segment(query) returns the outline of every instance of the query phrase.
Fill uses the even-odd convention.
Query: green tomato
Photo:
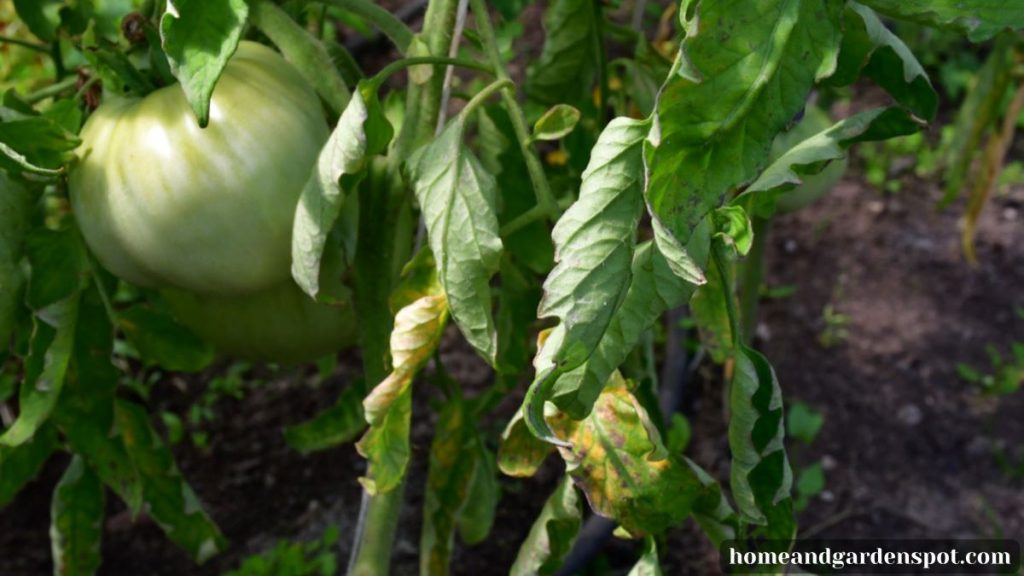
[[[314,301],[299,289],[290,279],[278,285],[247,295],[201,295],[178,290],[164,290],[163,295],[178,319],[220,352],[235,357],[252,360],[285,363],[296,363],[310,361],[335,352],[354,343],[356,338],[356,321],[351,301],[330,305]]]
[[[241,42],[217,83],[210,106],[210,124],[201,130],[180,86],[168,86],[139,99],[108,99],[89,119],[81,132],[80,163],[70,175],[70,198],[85,239],[103,265],[122,278],[145,287],[182,289],[204,294],[246,294],[280,284],[289,277],[291,233],[297,201],[329,132],[318,98],[301,76],[274,50],[253,42]]]
[[[788,213],[796,211],[809,205],[830,191],[842,177],[848,167],[846,158],[830,162],[820,173],[801,176],[802,184],[778,196],[776,205],[779,213]],[[772,162],[794,146],[806,139],[831,127],[834,123],[826,112],[815,106],[807,106],[802,120],[791,130],[778,136],[773,143],[771,158]]]

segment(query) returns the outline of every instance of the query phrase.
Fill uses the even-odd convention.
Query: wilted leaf
[[[844,14],[844,32],[836,74],[828,80],[829,84],[845,86],[854,83],[862,71],[890,93],[896,100],[924,120],[932,120],[937,109],[938,97],[924,69],[903,41],[890,31],[872,10],[855,2],[850,2]]]
[[[739,518],[723,493],[717,481],[690,459],[684,457],[684,460],[697,477],[703,487],[703,492],[694,504],[693,511],[695,520],[717,549],[724,541],[735,539],[741,523]]]
[[[977,42],[989,39],[1000,31],[1024,28],[1024,12],[1016,3],[997,0],[864,0],[863,3],[888,16],[908,20],[933,27],[947,28],[967,35],[970,40]]]
[[[713,210],[713,219],[715,230],[714,236],[721,239],[729,246],[735,249],[740,256],[746,256],[753,244],[753,227],[749,217],[743,207],[735,205],[727,205]]]
[[[696,286],[681,279],[674,273],[665,258],[651,241],[638,245],[633,257],[631,283],[624,299],[595,351],[584,364],[570,371],[560,373],[554,369],[552,359],[564,336],[562,326],[556,327],[540,347],[534,362],[537,375],[528,392],[524,404],[526,421],[533,433],[548,441],[559,442],[546,428],[543,418],[543,403],[550,401],[573,418],[581,419],[587,416],[608,379],[639,342],[643,332],[650,327],[663,312],[688,302]],[[697,230],[687,247],[687,252],[700,268],[706,265],[710,240],[709,225],[705,222]]]
[[[243,0],[167,0],[166,11],[160,18],[160,32],[163,48],[168,58],[172,72],[179,81],[201,127],[205,127],[209,121],[210,101],[215,85],[228,61],[236,49],[248,16],[248,4]]]
[[[606,127],[593,150],[588,167],[584,173],[578,200],[561,216],[552,233],[556,248],[556,265],[544,282],[544,295],[538,309],[538,317],[559,317],[563,337],[553,359],[562,370],[572,370],[587,359],[603,337],[631,282],[631,267],[637,227],[643,210],[642,189],[642,149],[650,123],[618,117]]]
[[[739,9],[733,4],[707,1],[697,3],[687,24],[687,34],[672,72],[663,87],[656,112],[656,124],[651,136],[655,148],[648,161],[647,199],[650,210],[680,242],[686,242],[697,225],[737,187],[753,179],[767,161],[773,139],[799,112],[815,82],[833,73],[840,39],[840,16],[844,3],[837,0],[754,0]]]
[[[651,536],[645,537],[644,550],[642,556],[630,571],[628,576],[662,576],[662,572],[659,561],[656,540]]]
[[[534,475],[554,448],[531,433],[524,420],[523,411],[517,411],[504,430],[498,453],[498,467],[504,474],[515,477],[530,477]]]
[[[75,455],[55,489],[51,503],[51,524],[50,533],[54,573],[63,576],[92,576],[98,569],[102,559],[100,550],[105,512],[105,494],[103,485],[93,471],[89,469],[81,457]]]
[[[500,487],[497,476],[498,472],[494,456],[484,444],[483,437],[477,432],[473,451],[474,469],[468,492],[458,518],[459,536],[464,544],[473,545],[480,543],[487,539],[493,526],[500,496]]]
[[[510,576],[549,576],[555,574],[574,544],[582,524],[583,512],[574,485],[567,476],[563,476],[556,489],[548,499],[534,523],[526,539],[521,546],[510,572]]]
[[[370,461],[367,476],[359,480],[370,494],[387,492],[398,486],[405,473],[410,454],[409,433],[411,414],[411,383],[416,374],[437,348],[447,321],[448,305],[437,278],[433,259],[428,250],[424,250],[409,264],[402,282],[396,290],[393,302],[397,309],[390,341],[393,368],[388,377],[374,388],[363,402],[365,416],[370,428],[356,446],[361,454]]]
[[[493,366],[496,361],[497,342],[491,299],[490,278],[498,270],[502,248],[496,213],[496,186],[494,178],[484,168],[462,141],[465,120],[461,114],[453,119],[437,139],[422,150],[414,161],[415,190],[426,224],[430,245],[437,263],[438,278],[446,294],[452,317],[470,344]]]
[[[781,391],[773,369],[766,359],[757,352],[745,346],[741,346],[736,350],[734,371],[730,389],[729,443],[732,454],[731,487],[739,511],[747,521],[768,526],[780,538],[791,538],[790,528],[795,529],[792,517],[787,512],[791,507],[790,496],[792,474],[784,447],[785,432]]]
[[[335,224],[348,194],[353,191],[368,158],[383,151],[391,139],[392,129],[381,109],[374,87],[361,84],[351,98],[331,136],[320,152],[316,168],[303,190],[296,210],[292,241],[292,275],[296,282],[306,293],[315,298],[320,290],[321,261],[328,236]]]

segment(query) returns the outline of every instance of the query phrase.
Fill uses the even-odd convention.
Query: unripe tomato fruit
[[[179,319],[205,340],[211,343],[221,352],[238,358],[288,363],[308,361],[337,351],[354,343],[356,321],[351,303],[332,305],[317,303],[304,293],[289,279],[279,285],[247,295],[200,295],[184,291],[164,290],[163,295]]]
[[[277,285],[289,277],[291,232],[297,201],[329,132],[319,100],[301,76],[272,49],[253,42],[241,42],[217,83],[211,102],[209,126],[201,129],[179,85],[165,87],[139,99],[111,99],[99,107],[82,128],[81,163],[70,176],[70,197],[85,239],[100,261],[115,274],[140,286],[183,289],[205,294],[243,294]]]

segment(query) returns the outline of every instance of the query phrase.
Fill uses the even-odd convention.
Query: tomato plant
[[[734,539],[749,547],[792,543],[796,532],[782,388],[768,359],[752,347],[750,332],[758,292],[764,229],[775,212],[799,209],[824,195],[842,172],[851,145],[917,133],[937,116],[938,97],[921,64],[883,19],[903,19],[960,33],[972,41],[1014,44],[1024,11],[982,0],[787,0],[636,2],[555,0],[545,3],[544,41],[532,66],[512,48],[513,23],[529,2],[430,0],[418,26],[368,0],[287,1],[256,0],[14,1],[16,15],[0,47],[39,53],[38,69],[57,78],[35,86],[13,75],[0,109],[0,331],[7,356],[0,368],[17,381],[16,418],[0,435],[0,504],[8,503],[56,451],[72,455],[53,497],[53,559],[61,575],[96,572],[108,490],[136,514],[145,512],[199,563],[226,549],[227,542],[179,471],[144,402],[121,389],[118,371],[140,363],[175,372],[206,370],[216,354],[277,362],[304,362],[358,343],[363,372],[325,413],[284,432],[298,451],[326,450],[354,441],[367,466],[359,479],[364,492],[348,573],[386,575],[409,470],[412,420],[438,412],[429,457],[419,554],[421,574],[448,574],[456,534],[468,546],[487,539],[498,507],[498,475],[532,477],[548,458],[559,458],[563,474],[509,568],[513,574],[556,574],[580,533],[585,506],[617,525],[617,534],[644,542],[635,573],[658,573],[660,535],[692,517],[715,545]],[[658,411],[657,395],[672,385],[656,378],[655,332],[678,310],[687,308],[713,361],[725,367],[731,468],[725,484],[668,444],[672,414]],[[448,375],[438,347],[452,331],[491,368],[491,384],[470,394]],[[816,94],[846,88],[861,79],[886,91],[886,103],[834,121],[814,106]],[[384,35],[399,56],[367,74],[336,31],[354,22]],[[519,389],[526,396],[497,439],[481,424]],[[439,383],[439,401],[429,408],[413,402],[413,389],[428,366]],[[993,164],[1005,157],[1008,127],[992,146]]]

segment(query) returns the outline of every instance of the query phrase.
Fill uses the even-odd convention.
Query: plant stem
[[[553,222],[562,214],[552,192],[544,170],[536,153],[523,112],[515,96],[514,84],[510,84],[508,88],[501,92],[533,185],[538,205],[542,207]],[[472,9],[476,23],[477,31],[493,67],[498,80],[511,80],[501,58],[493,26],[491,22],[485,0],[471,0]]]
[[[250,8],[250,20],[278,46],[287,61],[297,68],[304,78],[311,83],[319,95],[329,106],[336,116],[341,114],[351,97],[350,91],[335,67],[324,45],[293,20],[280,8],[267,0],[249,0]]]
[[[50,47],[42,44],[39,44],[29,41],[11,37],[10,36],[0,35],[0,44],[5,43],[15,45],[32,50],[46,54],[50,54]]]
[[[729,262],[727,254],[728,248],[725,243],[712,238],[712,258],[720,276],[722,289],[731,330],[733,347],[738,348],[742,343],[742,326],[733,295],[733,288],[729,279]]]
[[[347,572],[348,576],[383,576],[388,573],[394,535],[400,516],[405,486],[405,480],[390,492],[372,496],[364,490],[357,531],[356,540],[360,545],[359,554],[351,557]]]
[[[425,56],[423,57],[411,57],[398,60],[387,65],[371,78],[369,82],[378,86],[382,84],[389,76],[401,70],[412,66],[428,64],[456,66],[465,68],[478,70],[493,75],[494,73],[490,66],[476,61],[467,59],[431,56]]]
[[[23,99],[26,103],[33,104],[50,97],[56,96],[74,87],[78,81],[78,77],[72,76],[59,81],[27,95]]]
[[[478,92],[465,106],[459,113],[460,117],[466,118],[476,111],[485,101],[497,92],[514,85],[510,79],[505,78],[503,79],[499,78]]]
[[[403,54],[405,54],[414,35],[411,29],[403,22],[391,13],[374,2],[363,0],[310,0],[333,6],[362,17],[371,23],[390,39]]]
[[[742,276],[739,288],[740,313],[743,321],[744,333],[749,339],[754,333],[763,280],[764,266],[764,253],[770,220],[755,216],[751,218],[754,237],[752,248],[739,268]]]

